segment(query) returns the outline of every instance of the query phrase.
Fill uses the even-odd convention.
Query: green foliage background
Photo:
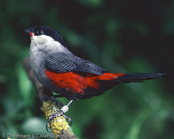
[[[46,122],[44,114],[40,111],[40,102],[22,66],[22,62],[25,57],[29,56],[29,46],[30,40],[28,35],[24,34],[23,30],[31,26],[44,25],[57,29],[63,37],[68,47],[72,52],[81,57],[89,60],[101,66],[111,72],[149,72],[162,72],[166,73],[165,77],[161,80],[148,81],[141,83],[121,84],[109,91],[103,95],[86,100],[75,101],[71,106],[67,115],[71,117],[73,122],[72,128],[76,135],[81,138],[108,139],[170,139],[174,138],[174,116],[173,101],[174,97],[173,92],[174,88],[173,84],[174,70],[173,58],[174,34],[174,0],[163,0],[159,1],[141,0],[59,0],[4,0],[0,0],[0,94],[0,130],[1,138],[4,134],[9,135],[32,135],[49,134],[45,128]],[[69,101],[65,99],[59,99],[65,104]]]

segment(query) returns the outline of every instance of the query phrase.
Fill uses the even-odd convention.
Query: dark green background
[[[173,79],[174,77],[174,48],[174,0],[104,0],[22,0],[1,0],[0,3],[0,94],[0,135],[4,134],[15,135],[19,134],[23,135],[40,134],[48,134],[45,128],[46,122],[44,114],[40,109],[41,104],[22,66],[22,62],[25,57],[29,56],[29,46],[30,40],[28,35],[23,32],[23,29],[38,25],[45,25],[57,29],[63,37],[68,47],[72,52],[81,57],[89,60],[101,66],[111,72],[144,72],[151,73],[161,72],[166,73],[165,77],[161,80],[148,81],[141,83],[121,84],[109,91],[103,95],[86,100],[75,101],[71,106],[67,115],[71,117],[73,122],[72,128],[77,136],[83,138],[114,139],[170,139],[174,138],[174,91]],[[65,98],[60,100],[65,104],[68,102]]]

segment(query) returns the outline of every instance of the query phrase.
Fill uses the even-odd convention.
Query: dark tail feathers
[[[156,79],[161,79],[161,77],[165,74],[163,73],[128,73],[124,75],[125,76],[120,77],[115,80],[117,82],[123,83],[136,82],[141,82],[145,80]]]

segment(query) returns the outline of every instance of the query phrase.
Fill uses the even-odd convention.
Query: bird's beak
[[[34,33],[33,28],[27,28],[29,29],[25,29],[24,32],[29,33],[32,38],[34,34],[33,31]]]

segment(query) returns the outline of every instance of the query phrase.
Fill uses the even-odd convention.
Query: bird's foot
[[[68,123],[69,121],[70,127],[72,125],[72,121],[71,118],[64,114],[69,110],[67,109],[69,109],[67,105],[66,105],[64,106],[63,106],[61,110],[57,113],[51,114],[50,113],[49,118],[46,125],[46,129],[49,133],[50,131],[48,129],[49,124],[50,126],[51,120],[52,120],[57,117],[62,116],[66,119],[67,119]]]
[[[63,106],[64,105],[53,97],[48,97],[43,99],[42,98],[42,102],[50,100],[54,101],[64,107],[60,108],[62,109],[58,109],[54,110],[58,112],[56,113],[50,114],[49,117],[48,121],[46,125],[46,129],[49,133],[48,128],[49,124],[50,126],[51,120],[52,120],[57,117],[62,116],[66,119],[67,119],[70,124],[70,127],[72,125],[72,121],[70,117],[66,116],[65,113],[69,110],[69,106],[73,101],[74,100],[70,100],[68,104]]]

